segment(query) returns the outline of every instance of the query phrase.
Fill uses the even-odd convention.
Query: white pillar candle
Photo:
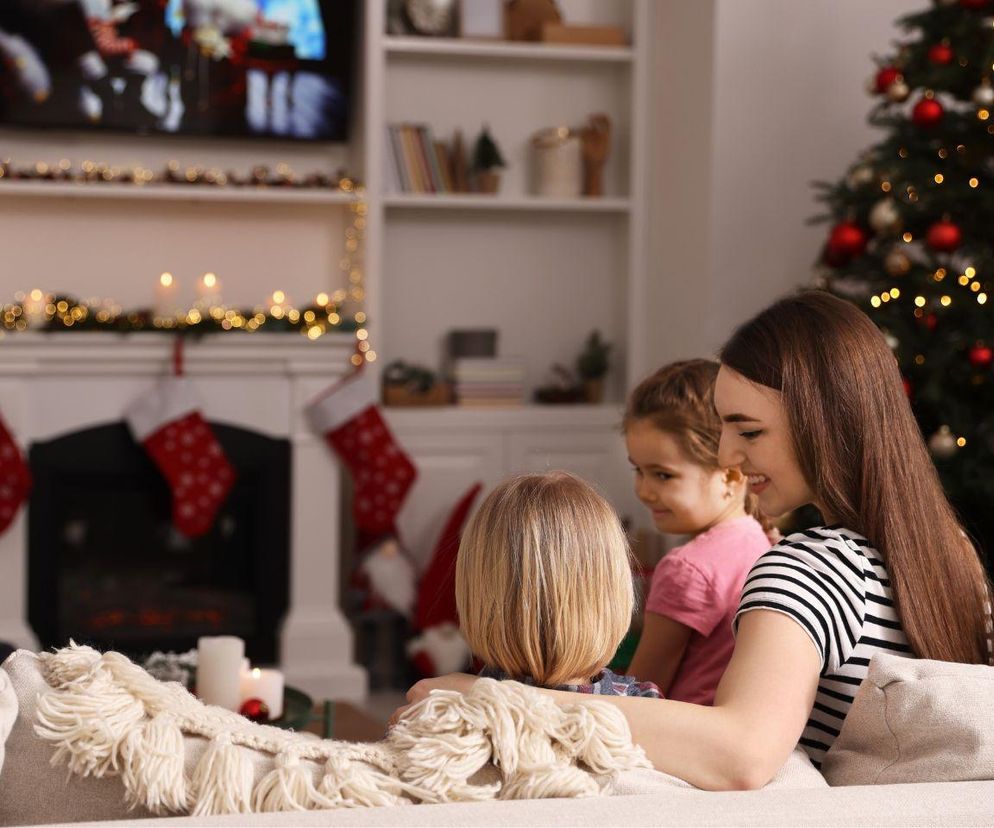
[[[156,285],[153,313],[156,318],[170,318],[176,316],[178,309],[178,289],[176,280],[171,273],[166,272],[161,275]]]
[[[29,327],[34,327],[39,326],[45,321],[45,309],[47,302],[47,298],[42,290],[35,288],[25,298],[22,305],[25,320]]]
[[[277,719],[281,717],[283,712],[284,684],[284,676],[279,670],[254,668],[242,675],[241,686],[241,693],[242,703],[249,699],[258,699],[264,702],[268,708],[270,719]]]
[[[215,637],[202,637],[198,639],[197,694],[205,703],[220,706],[237,712],[240,707],[240,673],[244,655],[244,640],[233,636],[219,636]]]
[[[215,273],[209,272],[203,275],[197,282],[198,305],[209,308],[217,306],[221,303],[221,288],[220,281]]]

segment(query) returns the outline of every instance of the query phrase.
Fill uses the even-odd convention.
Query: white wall
[[[662,0],[657,7],[656,27],[660,48],[655,57],[656,106],[654,117],[653,225],[651,318],[649,351],[660,363],[681,356],[711,354],[738,323],[795,286],[807,282],[826,229],[823,225],[807,226],[804,220],[818,211],[809,182],[839,177],[862,149],[876,140],[865,120],[872,103],[864,90],[866,78],[874,72],[871,54],[886,54],[899,32],[895,19],[924,5],[922,0],[701,0]]]

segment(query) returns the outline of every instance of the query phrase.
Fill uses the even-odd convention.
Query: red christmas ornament
[[[892,85],[899,80],[902,76],[901,70],[893,66],[888,66],[880,69],[875,76],[875,89],[878,94],[885,94]]]
[[[946,218],[933,224],[927,231],[926,240],[930,247],[939,252],[953,252],[959,247],[962,241],[962,233],[959,226]]]
[[[863,253],[867,243],[867,234],[859,225],[851,221],[844,221],[834,226],[831,231],[826,246],[825,260],[829,265],[838,266],[847,262]]]
[[[270,711],[268,705],[260,699],[256,698],[252,698],[245,701],[241,706],[239,711],[241,715],[256,723],[264,724],[270,722]]]
[[[944,110],[941,104],[933,98],[924,97],[916,103],[912,111],[912,119],[915,124],[922,128],[929,128],[937,126],[942,120],[944,115]]]
[[[933,45],[929,49],[927,55],[929,62],[935,65],[948,65],[954,60],[955,56],[953,49],[947,44],[942,43]]]
[[[968,354],[968,359],[972,366],[976,368],[981,369],[989,367],[994,359],[994,351],[989,347],[978,343],[969,349]]]
[[[938,318],[935,313],[928,313],[924,318],[923,322],[925,326],[930,332],[934,332],[936,330],[938,323]]]
[[[906,395],[909,399],[912,397],[913,389],[912,383],[906,377],[902,377],[902,383],[904,391]]]
[[[967,9],[974,10],[982,10],[987,7],[989,0],[959,0],[961,6]]]

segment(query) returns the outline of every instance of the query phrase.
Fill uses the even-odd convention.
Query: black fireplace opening
[[[246,656],[255,663],[279,662],[279,631],[289,603],[290,497],[290,442],[225,424],[210,424],[238,477],[210,532],[188,540],[172,527],[172,500],[166,480],[124,423],[111,423],[31,445],[29,459],[34,482],[28,517],[28,619],[44,648],[63,646],[71,639],[105,650],[116,649],[136,659],[156,650],[181,652],[193,647],[201,635],[237,635],[246,641]]]

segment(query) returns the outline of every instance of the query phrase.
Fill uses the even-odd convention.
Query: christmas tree
[[[890,55],[879,59],[868,89],[878,100],[870,115],[870,123],[885,130],[885,138],[867,150],[838,184],[818,183],[832,226],[821,256],[817,284],[860,305],[883,330],[897,357],[911,403],[951,500],[982,547],[994,551],[994,380],[992,369],[994,338],[994,121],[994,2],[990,0],[938,0],[933,7],[900,19],[903,35]]]

